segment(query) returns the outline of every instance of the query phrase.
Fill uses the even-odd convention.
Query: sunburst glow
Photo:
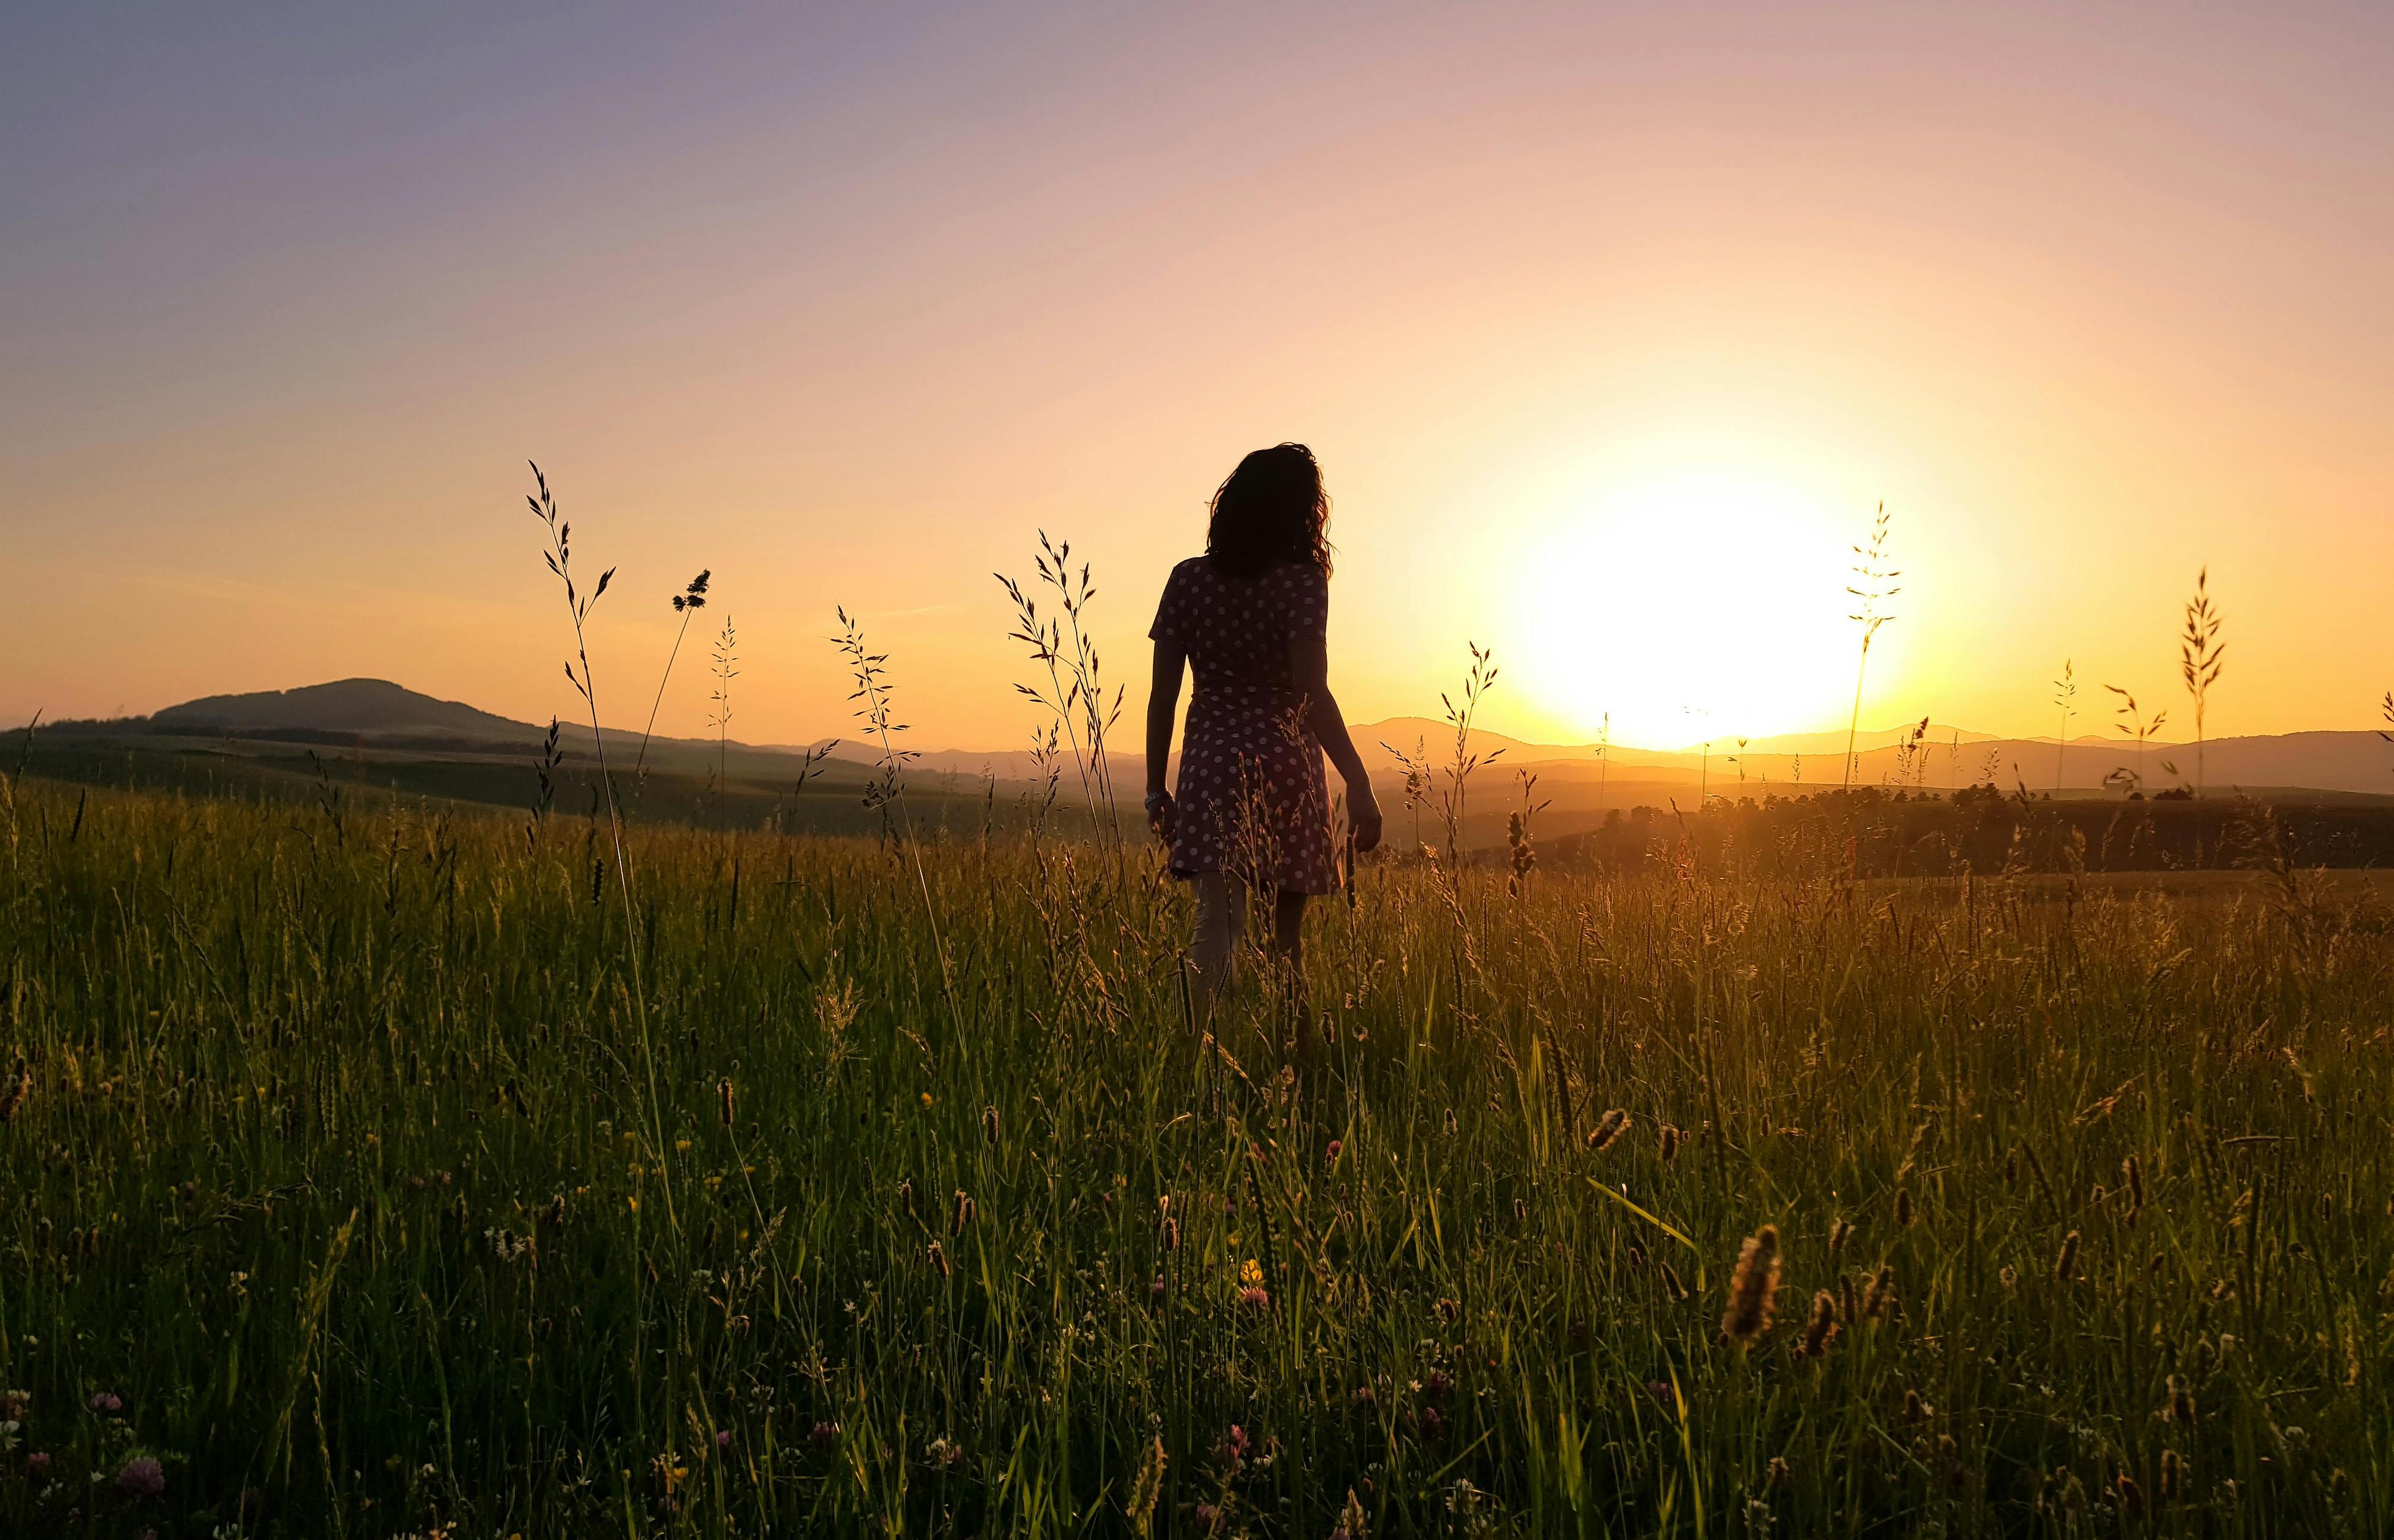
[[[1837,520],[1800,494],[1743,476],[1698,471],[1672,474],[1586,497],[1581,513],[1561,519],[1522,577],[1518,601],[1524,631],[1519,664],[1524,688],[1556,718],[1591,738],[1608,713],[1615,741],[1656,746],[1813,727],[1838,717],[1850,695],[1855,636],[1844,590],[1850,539],[1859,519]]]

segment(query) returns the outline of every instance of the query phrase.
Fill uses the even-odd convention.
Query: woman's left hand
[[[1149,794],[1145,801],[1145,809],[1151,828],[1161,839],[1168,843],[1173,839],[1177,819],[1177,808],[1170,795],[1164,792]]]

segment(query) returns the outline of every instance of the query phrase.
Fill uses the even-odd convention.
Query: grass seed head
[[[1587,1142],[1592,1151],[1604,1151],[1627,1129],[1631,1122],[1630,1115],[1623,1109],[1616,1108],[1605,1112],[1595,1128],[1589,1134]]]
[[[20,1056],[16,1059],[5,1082],[0,1082],[0,1125],[9,1123],[22,1108],[30,1097],[32,1086],[32,1078],[28,1062]]]
[[[1882,1265],[1865,1293],[1861,1302],[1861,1312],[1864,1319],[1874,1321],[1886,1319],[1895,1309],[1896,1303],[1892,1267]]]
[[[1900,1187],[1897,1191],[1894,1202],[1894,1217],[1899,1227],[1908,1227],[1913,1223],[1914,1216],[1913,1197],[1908,1187]]]
[[[2055,1262],[2052,1275],[2056,1280],[2067,1283],[2074,1275],[2081,1241],[2080,1231],[2073,1229],[2066,1234]]]
[[[1766,1225],[1743,1243],[1730,1283],[1729,1302],[1722,1322],[1723,1333],[1730,1340],[1749,1348],[1769,1330],[1773,1322],[1780,1270],[1779,1238],[1775,1226]]]
[[[1802,1357],[1822,1358],[1839,1332],[1838,1303],[1835,1296],[1825,1290],[1816,1291],[1810,1317],[1807,1324],[1799,1349]]]
[[[1852,1234],[1854,1227],[1842,1217],[1834,1221],[1828,1239],[1828,1248],[1832,1253],[1842,1252]]]

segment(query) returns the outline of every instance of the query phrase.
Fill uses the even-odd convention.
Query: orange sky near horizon
[[[2230,644],[2211,734],[2373,726],[2394,669],[2382,595],[2394,573],[2394,12],[2374,7],[1702,6],[1113,9],[481,15],[19,20],[0,70],[0,721],[148,710],[195,695],[369,674],[531,720],[569,711],[565,618],[522,499],[538,458],[573,523],[578,563],[620,569],[592,631],[606,718],[638,726],[674,634],[668,597],[703,566],[741,638],[732,736],[778,743],[850,731],[832,610],[844,603],[890,659],[915,747],[1019,747],[1035,723],[996,570],[1027,577],[1041,528],[1095,563],[1106,669],[1132,688],[1121,744],[1136,747],[1147,620],[1170,563],[1202,546],[1204,498],[1243,451],[1286,438],[1314,445],[1335,494],[1332,678],[1350,720],[1433,714],[1478,640],[1504,669],[1481,723],[1532,740],[1654,744],[1844,727],[1855,683],[1844,568],[1883,498],[1904,587],[1872,652],[1864,727],[1926,716],[1991,733],[2053,733],[2052,678],[2074,659],[2082,733],[2109,727],[2108,681],[2190,722],[2175,663],[2178,608],[2205,563]],[[704,731],[706,636],[693,628],[659,729]]]

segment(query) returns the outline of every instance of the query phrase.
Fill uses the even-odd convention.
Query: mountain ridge
[[[131,730],[148,733],[335,736],[391,744],[425,742],[517,751],[538,744],[547,728],[414,691],[388,679],[352,678],[290,689],[204,695],[141,717],[46,727],[44,731]],[[1475,728],[1467,745],[1500,778],[1520,768],[1559,783],[1622,782],[1624,788],[1688,784],[1704,795],[1818,790],[1844,782],[1844,734],[1794,734],[1677,749],[1595,744],[1542,744]],[[1857,734],[1855,783],[1947,787],[1990,781],[2004,786],[2093,788],[2113,770],[2144,762],[2139,783],[2151,790],[2192,780],[2194,745],[2183,743],[2134,745],[2088,734],[2061,744],[2050,737],[2006,738],[1933,723],[1915,744],[1911,725]],[[2203,746],[2205,780],[2216,788],[2246,785],[2394,795],[2394,754],[2370,731],[2313,730],[2293,733],[2219,738]],[[1426,755],[1433,768],[1453,757],[1454,726],[1426,717],[1401,717],[1349,728],[1375,777],[1402,776],[1401,756]],[[797,745],[661,737],[651,742],[651,757],[734,755],[749,764],[831,753],[842,760],[873,759],[873,746],[829,738]],[[912,763],[921,770],[1009,780],[1042,780],[1046,769],[1026,750],[944,749],[921,752]],[[562,741],[585,745],[588,727],[559,721]],[[612,727],[609,735],[638,736]]]

